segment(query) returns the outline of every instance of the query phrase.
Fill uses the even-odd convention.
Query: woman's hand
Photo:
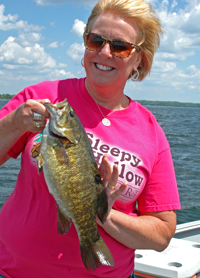
[[[40,132],[43,130],[46,124],[46,120],[49,116],[49,114],[47,110],[43,104],[46,102],[51,102],[47,99],[37,100],[29,99],[18,107],[14,112],[14,115],[12,119],[13,123],[13,124],[16,128],[21,130],[24,134],[27,131],[34,132],[32,133]],[[34,120],[34,112],[35,112],[41,115],[41,120],[38,121]]]
[[[3,165],[10,157],[8,154],[8,152],[24,133],[28,131],[35,133],[37,132],[41,132],[44,128],[46,124],[46,118],[50,116],[43,103],[50,101],[47,99],[39,100],[35,100],[29,99],[14,110],[1,119],[0,120],[0,165]],[[35,112],[41,115],[41,120],[34,121],[34,112]]]
[[[134,217],[120,211],[112,209],[112,206],[121,193],[126,189],[126,183],[124,183],[120,186],[112,189],[108,185],[114,186],[117,184],[118,176],[118,170],[117,165],[114,165],[112,169],[109,163],[106,154],[102,160],[100,167],[100,173],[102,177],[104,187],[106,192],[108,203],[108,215],[106,220],[103,225],[97,217],[96,218],[98,224],[112,237],[121,243],[130,248],[137,249],[152,249],[158,251],[162,251],[168,246],[169,242],[175,231],[176,225],[176,214],[174,211],[152,212],[140,212],[140,215],[138,217]]]
[[[117,165],[114,165],[112,169],[107,157],[107,155],[104,155],[99,169],[100,171],[100,173],[103,183],[107,197],[108,205],[108,213],[107,220],[109,217],[109,215],[113,205],[115,201],[122,193],[125,189],[127,185],[126,183],[122,183],[120,186],[115,188],[115,187],[117,184],[119,174]],[[102,225],[102,223],[98,220],[98,216],[97,219],[98,224]]]

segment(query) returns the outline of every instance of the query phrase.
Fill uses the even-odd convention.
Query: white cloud
[[[74,74],[70,72],[66,72],[65,70],[61,70],[55,69],[54,71],[50,72],[49,73],[49,79],[52,80],[59,79],[63,79],[74,78],[75,76]]]
[[[192,65],[187,68],[188,72],[195,73],[198,71],[198,70],[195,65]]]
[[[42,39],[42,35],[40,33],[30,32],[28,33],[20,33],[18,37],[15,40],[15,42],[20,44],[22,46],[33,46],[34,44]]]
[[[171,7],[171,10],[173,10],[178,4],[176,0],[173,0]]]
[[[36,25],[26,23],[28,22],[26,21],[21,20],[17,21],[18,15],[11,15],[9,14],[5,16],[4,14],[5,10],[5,6],[2,4],[0,4],[0,30],[9,31],[7,30],[17,29],[27,31],[41,31],[44,27]]]
[[[168,62],[155,59],[154,63],[150,77],[143,81],[143,85],[146,84],[145,87],[147,88],[156,87],[153,89],[157,91],[157,101],[159,98],[159,94],[162,100],[169,100],[189,101],[190,95],[188,93],[191,88],[195,89],[195,92],[200,92],[200,69],[193,65],[192,65],[185,69],[182,69],[178,67],[176,62]],[[179,95],[180,92],[182,92],[182,96]],[[185,98],[181,100],[180,97]],[[148,99],[148,96],[145,97]],[[158,94],[159,90],[160,93]]]
[[[35,83],[45,80],[43,79],[50,80],[60,80],[70,78],[74,78],[75,76],[74,74],[70,72],[66,72],[65,70],[57,70],[59,69],[50,70],[46,69],[48,70],[41,70],[36,73],[32,73],[28,75],[22,74],[18,74],[17,76],[11,71],[6,74],[6,78],[4,74],[1,79],[1,72],[0,75],[0,84],[8,85],[11,81],[15,82],[15,85],[19,80],[21,85],[24,82],[28,84],[26,85],[30,85],[30,83]],[[13,93],[17,93],[16,91]]]
[[[18,65],[6,64],[2,64],[3,68],[10,70],[12,70],[19,69],[19,66]]]
[[[16,42],[16,40],[14,37],[10,36],[0,47],[0,60],[3,64],[4,62],[4,68],[6,64],[11,65],[9,64],[18,65],[40,65],[40,67],[44,67],[53,68],[56,66],[56,62],[49,54],[45,53],[44,48],[40,46],[40,45],[36,43],[32,46],[25,46],[25,47]]]
[[[161,40],[161,46],[158,52],[156,53],[150,77],[145,80],[143,89],[145,88],[151,87],[158,92],[160,87],[160,92],[155,96],[157,99],[170,100],[188,101],[189,99],[195,102],[196,100],[193,94],[193,99],[188,92],[192,89],[197,95],[200,91],[200,70],[198,64],[199,59],[196,51],[200,49],[200,27],[199,23],[200,13],[200,5],[199,1],[191,0],[187,6],[183,9],[176,10],[176,12],[172,11],[175,6],[177,6],[177,2],[174,0],[170,7],[168,0],[164,0],[157,11],[164,27],[165,31],[164,35]],[[187,60],[187,66],[191,57],[197,57],[196,65],[191,63],[186,69],[184,62]],[[149,99],[147,95],[145,99]]]
[[[167,11],[168,5],[169,5],[169,1],[167,0],[163,0],[160,5],[159,9],[163,11]]]
[[[25,21],[18,19],[18,15],[10,15],[12,14],[5,15],[5,6],[0,4],[0,31],[7,31],[10,36],[2,43],[0,43],[0,83],[2,88],[9,90],[14,87],[13,93],[17,93],[22,88],[32,83],[36,83],[45,80],[51,80],[69,78],[73,78],[75,77],[74,73],[64,70],[67,66],[64,62],[59,63],[48,54],[40,43],[41,40],[44,40],[44,45],[46,44],[45,39],[40,32],[44,28],[37,25],[29,24]],[[64,46],[65,41],[61,42],[55,41],[48,45],[49,48],[56,48],[59,46]],[[13,33],[9,33],[10,30],[17,30],[20,34],[14,38]]]
[[[75,43],[71,45],[67,51],[67,55],[74,60],[74,62],[78,64],[79,62],[80,64],[82,57],[83,59],[85,48],[83,42],[81,45],[77,43]]]
[[[45,52],[45,50],[42,46],[37,43],[34,43],[34,41],[38,41],[41,37],[40,35],[32,33],[28,34],[21,34],[16,38],[11,36],[7,38],[1,46],[0,44],[0,82],[1,86],[9,87],[11,83],[16,84],[21,84],[17,87],[25,86],[45,80],[51,80],[69,78],[73,78],[76,76],[72,73],[63,69],[68,66],[63,63],[57,64],[55,60],[51,56]],[[16,85],[14,85],[16,91],[17,90]],[[23,42],[23,37],[25,39]]]
[[[71,32],[75,34],[76,35],[81,38],[83,37],[84,29],[86,25],[84,22],[78,19],[75,19]]]
[[[35,0],[38,5],[54,5],[66,3],[71,2],[71,0]],[[73,3],[74,1],[77,5],[82,6],[94,6],[97,2],[97,0],[74,0]]]
[[[54,42],[48,45],[48,48],[58,48],[59,46],[57,41],[55,42]]]
[[[199,22],[200,14],[200,4],[196,0],[192,0],[188,6],[184,10],[179,8],[179,12],[171,12],[166,8],[170,5],[167,0],[164,0],[158,12],[159,16],[160,17],[165,30],[165,34],[161,40],[161,47],[158,53],[163,53],[161,58],[163,59],[166,58],[166,60],[171,59],[178,61],[184,61],[187,57],[195,55],[195,50],[200,49],[200,26]],[[176,4],[176,0],[172,4],[172,6]]]

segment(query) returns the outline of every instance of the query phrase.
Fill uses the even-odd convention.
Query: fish
[[[78,116],[73,108],[66,99],[55,104],[49,103],[44,104],[50,115],[50,119],[43,132],[39,158],[38,160],[39,172],[43,171],[46,183],[50,192],[56,201],[57,205],[57,229],[59,234],[67,234],[70,229],[72,220],[78,235],[82,261],[88,271],[93,270],[102,265],[114,267],[114,261],[110,251],[97,229],[96,215],[103,224],[107,218],[108,208],[107,198],[98,167],[94,157],[90,142]]]

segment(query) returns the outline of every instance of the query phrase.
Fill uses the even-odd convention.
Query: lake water
[[[200,109],[198,108],[155,106],[148,105],[147,107],[156,117],[159,123],[162,127],[167,137],[170,144],[172,153],[179,190],[182,209],[177,212],[177,219],[178,223],[183,223],[191,221],[200,220]],[[17,160],[11,159],[0,168],[0,208],[11,193],[12,193],[20,166],[20,157]],[[0,100],[0,109],[7,101],[3,100]]]

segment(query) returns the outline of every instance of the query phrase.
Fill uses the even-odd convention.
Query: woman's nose
[[[105,44],[101,49],[99,53],[100,54],[102,58],[112,58],[113,56],[112,52],[111,51],[110,45],[108,42],[106,43]]]

